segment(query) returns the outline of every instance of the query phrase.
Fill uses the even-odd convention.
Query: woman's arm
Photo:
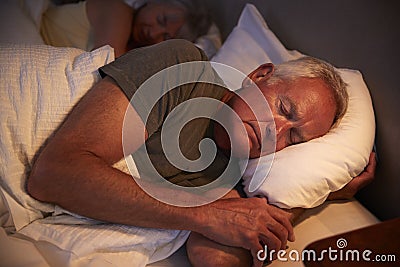
[[[93,35],[94,48],[97,48],[107,44],[114,48],[115,56],[116,58],[128,51],[127,45],[131,35],[131,31],[133,20],[133,16],[134,10],[128,5],[121,0],[87,0],[87,15],[92,29]]]

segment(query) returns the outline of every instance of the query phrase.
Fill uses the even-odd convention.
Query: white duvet
[[[178,249],[187,240],[188,232],[184,231],[151,229],[104,223],[69,214],[58,207],[36,201],[28,195],[25,189],[26,177],[31,168],[35,155],[51,134],[60,124],[71,109],[100,77],[96,69],[113,60],[113,49],[107,46],[89,53],[78,49],[68,48],[58,48],[42,45],[12,45],[0,44],[0,138],[0,220],[1,226],[10,232],[14,230],[37,241],[46,241],[71,254],[64,266],[87,266],[94,261],[98,267],[100,262],[118,266],[144,266],[149,263],[166,258]],[[124,164],[118,164],[120,169],[124,169]],[[44,213],[52,215],[44,218]]]
[[[36,201],[27,194],[25,189],[26,175],[32,165],[33,158],[46,139],[57,127],[71,108],[99,77],[97,69],[115,58],[111,47],[104,47],[90,53],[71,48],[56,48],[43,45],[39,32],[41,14],[47,8],[48,0],[1,0],[0,5],[0,12],[2,19],[0,26],[0,226],[10,234],[16,232],[37,241],[48,242],[61,249],[66,257],[56,263],[46,257],[50,266],[142,266],[166,258],[178,249],[187,240],[188,232],[184,231],[149,229],[102,223],[66,213],[58,207]],[[117,167],[124,170],[124,160]],[[0,246],[9,244],[4,240],[0,240]],[[19,262],[11,258],[2,262]],[[44,213],[53,215],[44,219]]]

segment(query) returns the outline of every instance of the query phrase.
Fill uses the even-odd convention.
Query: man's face
[[[165,40],[175,38],[179,31],[186,21],[185,18],[185,13],[184,9],[165,3],[148,3],[138,11],[134,18],[132,29],[132,37],[136,44],[140,46],[155,44]]]
[[[300,78],[292,82],[280,82],[270,85],[266,83],[273,71],[273,64],[265,64],[250,74],[249,78],[254,82],[244,81],[240,95],[251,102],[250,106],[245,103],[239,96],[234,95],[227,103],[239,116],[246,130],[246,133],[234,134],[231,136],[234,155],[240,157],[245,155],[241,148],[245,149],[248,141],[250,149],[250,159],[274,152],[274,148],[271,144],[276,137],[276,144],[275,151],[278,151],[290,145],[308,141],[326,134],[330,129],[334,119],[336,109],[333,95],[323,81],[319,79]],[[257,99],[254,92],[256,90],[261,90],[262,96]],[[267,144],[261,152],[261,143]],[[232,124],[238,124],[238,121],[232,120]],[[256,113],[259,120],[257,121],[253,111]],[[265,99],[269,103],[269,109],[266,105]],[[233,129],[241,126],[233,125]]]

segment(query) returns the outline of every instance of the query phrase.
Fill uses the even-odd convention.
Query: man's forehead
[[[311,79],[303,78],[297,80],[293,87],[289,88],[288,89],[286,97],[292,101],[296,109],[299,122],[301,126],[299,126],[299,131],[303,136],[306,141],[323,135],[328,132],[332,124],[336,110],[336,108],[332,93],[325,83],[325,82],[320,79]]]

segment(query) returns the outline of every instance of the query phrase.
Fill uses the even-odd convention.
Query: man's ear
[[[274,71],[274,65],[271,63],[267,63],[260,65],[257,69],[253,70],[244,80],[241,87],[245,87],[245,86],[250,84],[253,82],[257,82],[262,79],[268,79],[273,75]]]
[[[249,78],[255,82],[261,79],[267,79],[271,77],[274,71],[274,65],[271,63],[266,63],[261,65],[251,73],[249,74]]]

